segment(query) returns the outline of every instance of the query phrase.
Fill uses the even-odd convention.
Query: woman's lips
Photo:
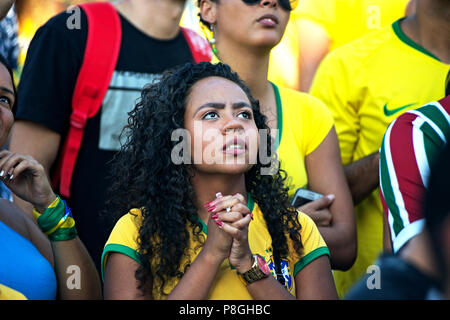
[[[278,23],[278,18],[275,16],[270,14],[266,14],[259,18],[257,21],[265,26],[273,27],[277,25]]]
[[[245,153],[247,148],[245,141],[242,139],[235,137],[236,138],[232,139],[226,143],[223,147],[223,153],[228,154],[232,154],[237,155]]]

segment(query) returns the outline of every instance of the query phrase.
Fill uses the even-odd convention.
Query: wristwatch
[[[245,285],[248,285],[259,280],[263,279],[268,277],[270,273],[270,270],[265,260],[261,255],[255,254],[254,256],[253,254],[254,262],[251,268],[251,269],[241,274],[242,273],[237,273],[242,281],[243,281]]]

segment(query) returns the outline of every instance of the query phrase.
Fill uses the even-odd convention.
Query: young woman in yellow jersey
[[[259,100],[263,114],[267,116],[269,126],[274,133],[277,129],[279,143],[278,152],[281,166],[288,174],[287,183],[291,197],[298,187],[305,187],[325,196],[300,208],[315,221],[331,252],[331,262],[334,269],[346,270],[353,264],[356,254],[356,238],[353,205],[340,160],[338,143],[331,114],[323,103],[309,95],[277,86],[267,80],[270,52],[281,40],[289,19],[291,9],[298,1],[280,0],[251,1],[247,0],[199,0],[201,22],[211,31],[211,43],[218,59],[228,64],[239,74],[249,87],[253,96]]]
[[[272,140],[269,135],[265,117],[260,113],[258,102],[251,96],[247,87],[227,65],[202,63],[185,65],[164,75],[161,81],[144,89],[140,100],[130,115],[129,124],[125,129],[127,140],[115,161],[113,171],[115,182],[110,192],[109,214],[120,217],[105,247],[103,257],[105,299],[333,299],[337,297],[331,272],[327,247],[313,221],[290,206],[281,171],[264,172],[272,163],[263,164],[264,149],[271,150]],[[270,272],[278,274],[277,281]]]

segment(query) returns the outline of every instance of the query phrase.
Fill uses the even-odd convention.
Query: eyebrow
[[[198,108],[195,113],[196,114],[201,110],[207,108],[224,109],[226,105],[226,104],[223,103],[211,102],[203,105]],[[232,104],[232,108],[235,109],[245,108],[246,107],[251,108],[249,104],[243,101],[241,101]]]
[[[14,96],[15,96],[14,91],[13,91],[10,89],[6,87],[0,86],[0,90],[5,91],[13,95]]]

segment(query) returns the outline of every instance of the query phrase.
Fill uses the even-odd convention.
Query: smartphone
[[[322,197],[323,197],[323,195],[319,193],[314,192],[310,190],[302,188],[298,188],[291,202],[291,205],[296,208],[303,205],[307,203],[318,199]]]

